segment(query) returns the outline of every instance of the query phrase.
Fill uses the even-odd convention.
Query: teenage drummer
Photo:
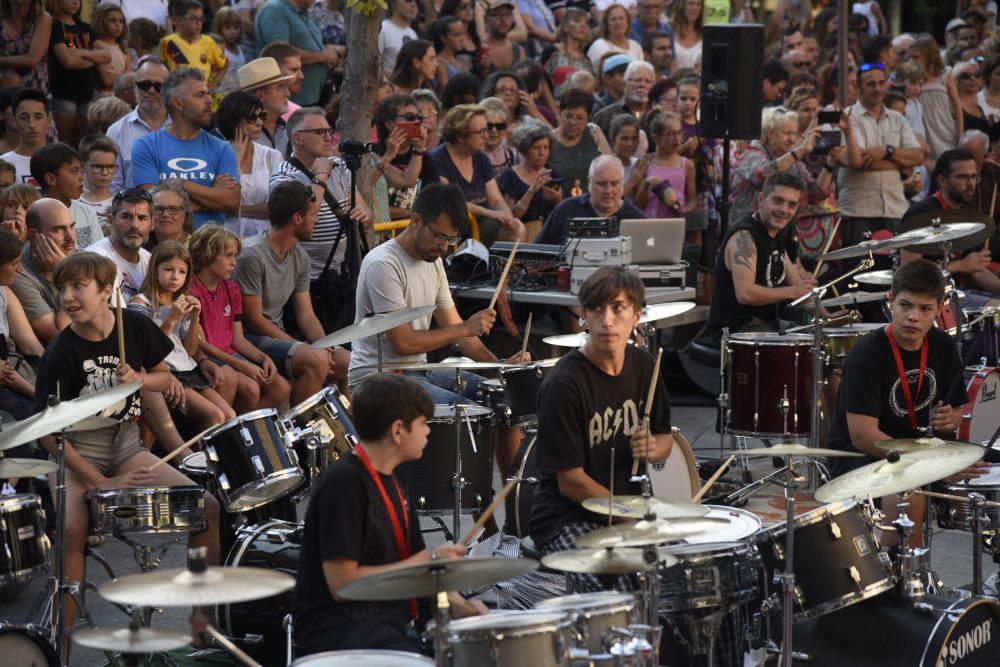
[[[644,286],[635,274],[620,268],[605,267],[596,271],[581,286],[579,298],[590,335],[584,345],[563,356],[543,382],[538,397],[537,463],[543,472],[531,516],[530,535],[543,555],[575,548],[574,539],[603,525],[599,516],[581,507],[584,499],[609,496],[613,484],[614,494],[640,494],[641,487],[630,479],[634,459],[665,462],[673,445],[669,402],[662,374],[655,391],[649,432],[641,429],[646,399],[655,364],[653,357],[640,347],[629,344],[629,336],[638,324],[645,299]],[[603,586],[594,575],[568,575],[575,592],[604,590]]]
[[[462,544],[449,544],[430,549],[425,548],[418,517],[402,480],[393,473],[399,464],[420,459],[430,431],[426,421],[434,415],[434,403],[420,384],[401,375],[372,375],[356,387],[353,393],[353,415],[361,441],[350,453],[325,470],[306,513],[295,593],[294,631],[298,656],[327,651],[361,649],[417,651],[416,635],[409,628],[418,615],[417,601],[353,602],[337,598],[337,591],[349,582],[404,564],[415,564],[437,558],[464,558],[467,549]],[[489,611],[479,600],[466,601],[456,593],[450,593],[451,612],[454,617],[472,616]]]
[[[432,184],[423,188],[414,203],[410,223],[400,235],[378,246],[366,255],[361,265],[356,296],[356,325],[369,315],[434,304],[433,320],[437,327],[431,328],[431,315],[389,330],[382,340],[383,363],[426,362],[426,352],[456,344],[464,355],[478,361],[499,361],[479,337],[490,333],[496,319],[496,312],[488,308],[475,313],[467,320],[462,319],[453,303],[442,259],[449,247],[467,236],[467,206],[462,192],[456,185]],[[375,335],[353,341],[348,383],[352,390],[365,378],[377,371],[379,341]],[[453,404],[461,399],[452,391],[455,374],[450,371],[411,371],[410,376],[420,382],[436,404]],[[500,426],[497,458],[501,473],[507,475],[522,435],[519,429]],[[466,384],[464,395],[466,399],[475,399],[482,377],[463,371]],[[511,363],[529,362],[531,355],[518,353],[504,361]]]
[[[829,472],[835,477],[887,456],[888,450],[874,444],[891,439],[919,438],[929,434],[928,426],[938,438],[953,439],[963,417],[962,407],[968,400],[963,381],[963,371],[955,344],[947,333],[932,326],[941,308],[945,290],[944,279],[938,267],[923,259],[902,265],[894,274],[890,297],[891,324],[861,337],[850,349],[844,368],[829,440],[829,448],[860,451],[867,456],[860,458],[829,458]],[[925,504],[924,496],[912,495],[907,500],[910,504],[907,514],[916,524],[910,542],[912,546],[920,546]],[[979,476],[988,464],[981,462],[947,479],[955,481]],[[898,516],[898,496],[882,498],[883,509],[890,521]]]
[[[51,342],[41,360],[35,388],[35,412],[43,411],[52,395],[67,400],[105,390],[117,385],[138,382],[145,391],[162,392],[172,379],[164,361],[173,344],[149,318],[127,310],[122,313],[125,359],[120,358],[115,312],[109,308],[117,269],[111,261],[92,252],[80,252],[64,258],[55,269],[53,280],[59,294],[60,306],[71,321]],[[70,434],[65,445],[67,495],[66,500],[65,569],[67,581],[84,581],[85,550],[89,526],[86,494],[92,490],[140,487],[193,485],[192,481],[169,465],[162,465],[151,471],[147,469],[159,460],[142,446],[137,423],[141,408],[140,391],[102,413],[114,425]],[[204,494],[207,529],[188,538],[190,547],[207,547],[209,564],[219,562],[219,504],[210,493]],[[67,597],[65,612],[68,627],[76,617],[75,604]],[[57,452],[52,436],[41,439],[44,447],[53,455]]]

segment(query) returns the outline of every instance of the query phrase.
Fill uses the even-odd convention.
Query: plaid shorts
[[[566,573],[567,593],[582,593],[615,590],[626,592],[631,592],[639,589],[638,580],[634,575],[602,575]],[[564,525],[543,544],[538,546],[539,551],[544,555],[551,553],[580,549],[575,542],[576,538],[584,535],[604,526],[604,524],[593,522],[572,522]]]

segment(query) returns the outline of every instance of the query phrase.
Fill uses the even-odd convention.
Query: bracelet
[[[796,153],[794,149],[792,149],[789,153],[797,163],[800,159]]]
[[[411,149],[411,153],[416,156],[422,156],[426,155],[427,151],[425,150],[421,150]]]
[[[824,162],[822,166],[822,168],[832,174],[835,172],[835,167],[828,164]]]

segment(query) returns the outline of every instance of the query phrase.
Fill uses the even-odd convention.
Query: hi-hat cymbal
[[[463,417],[475,418],[491,414],[493,410],[485,407],[478,404],[465,402],[456,405],[452,404],[443,404],[435,405],[434,412],[434,418],[441,420],[453,418],[456,413]]]
[[[532,559],[486,558],[454,558],[434,560],[413,565],[397,567],[352,581],[337,591],[338,598],[363,601],[390,601],[429,597],[437,594],[439,584],[442,590],[463,590],[496,583],[536,570],[539,562]]]
[[[295,579],[287,574],[273,570],[255,567],[209,567],[204,573],[197,573],[184,568],[163,569],[152,572],[124,576],[100,586],[99,593],[102,597],[114,603],[142,606],[178,607],[237,603],[277,595],[294,587]]]
[[[56,463],[46,460],[23,458],[6,458],[0,457],[0,479],[13,478],[11,477],[24,478],[47,474],[56,471],[58,467]]]
[[[455,371],[460,370],[492,370],[510,368],[523,366],[525,364],[513,364],[502,362],[482,362],[463,357],[451,357],[438,362],[396,363],[386,364],[382,367],[386,370],[418,370],[422,371],[435,370]]]
[[[932,447],[922,451],[913,451],[900,454],[897,461],[882,460],[871,463],[835,478],[817,490],[815,498],[821,502],[830,503],[856,497],[863,498],[868,496],[881,497],[915,489],[952,475],[977,462],[982,458],[986,450],[976,445],[953,444],[949,446]]]
[[[753,448],[739,452],[739,456],[758,457],[781,457],[790,456],[795,458],[814,457],[860,457],[865,455],[860,453],[834,449],[814,448],[794,443],[784,443],[769,447]]]
[[[678,559],[668,554],[657,554],[659,561],[647,563],[644,549],[631,547],[621,548],[597,548],[573,550],[548,554],[542,558],[542,564],[552,569],[566,572],[616,575],[641,572],[656,567],[660,562],[666,567],[674,565]]]
[[[95,627],[93,628],[82,628],[72,633],[72,640],[81,646],[106,651],[142,654],[168,652],[185,646],[191,643],[191,637],[174,632],[141,627],[134,630],[127,628]]]
[[[821,307],[830,308],[844,306],[850,306],[865,303],[885,300],[887,295],[883,292],[852,292],[837,297],[821,300]]]
[[[640,324],[655,322],[679,315],[694,308],[696,304],[693,302],[684,302],[682,301],[649,305],[643,309],[639,319]]]
[[[377,314],[366,317],[357,323],[343,328],[322,338],[315,342],[311,346],[318,349],[331,348],[335,346],[385,332],[433,313],[437,306],[433,305],[422,306],[385,313]]]
[[[141,388],[141,383],[134,383],[121,385],[66,401],[62,401],[27,419],[18,422],[0,431],[0,451],[24,444],[73,426],[122,401]]]
[[[721,518],[707,517],[688,517],[668,519],[658,519],[651,521],[640,520],[634,523],[617,525],[598,529],[575,539],[576,545],[582,548],[595,547],[635,547],[659,544],[683,539],[695,535],[721,529],[729,525],[727,520]]]
[[[543,338],[543,342],[547,344],[559,347],[576,348],[580,347],[589,339],[589,333],[585,332],[579,332],[579,333],[559,335],[550,336]]]
[[[853,276],[853,280],[861,283],[882,286],[891,286],[894,272],[891,270],[879,270],[860,273]],[[886,297],[883,293],[878,295],[882,298]]]
[[[616,495],[612,500],[610,506],[611,516],[640,519],[650,512],[654,513],[657,518],[697,517],[704,516],[709,513],[709,508],[689,502],[652,497]],[[609,504],[608,497],[597,497],[584,500],[582,504],[584,508],[590,511],[607,516],[609,512]]]
[[[913,216],[900,224],[900,236],[912,232],[923,233],[927,237],[904,246],[906,250],[926,254],[939,254],[943,251],[942,242],[951,240],[951,250],[958,251],[982,245],[986,239],[992,236],[996,228],[995,222],[991,217],[970,208],[936,210]],[[970,225],[981,225],[977,229]]]

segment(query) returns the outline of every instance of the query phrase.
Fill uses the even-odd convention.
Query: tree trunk
[[[378,37],[384,15],[384,11],[377,11],[371,16],[363,14],[351,8],[345,8],[344,12],[347,35],[347,53],[344,65],[344,79],[340,94],[340,114],[336,125],[342,138],[364,142],[370,141],[376,94],[382,80],[382,57],[378,47]],[[357,195],[370,204],[373,200],[371,182],[371,161],[366,158],[357,174]],[[373,229],[368,229],[369,244],[373,246]]]

